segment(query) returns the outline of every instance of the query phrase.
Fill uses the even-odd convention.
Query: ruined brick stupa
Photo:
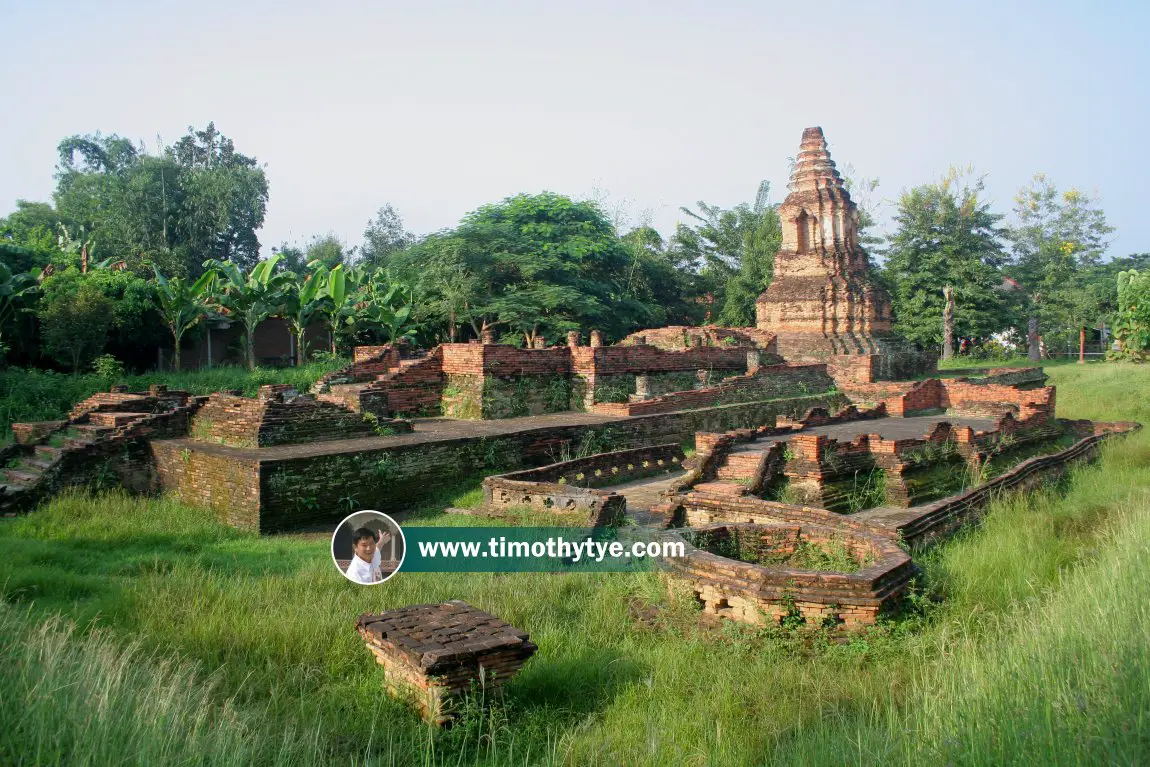
[[[819,360],[857,371],[859,379],[907,377],[933,368],[933,360],[891,333],[890,299],[884,290],[870,279],[867,256],[858,243],[858,211],[829,155],[821,127],[804,129],[801,146],[788,188],[789,194],[779,209],[783,239],[774,263],[773,281],[756,302],[756,327],[777,334],[778,353],[790,360]]]

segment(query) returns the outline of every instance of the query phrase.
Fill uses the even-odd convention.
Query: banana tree
[[[307,265],[313,270],[306,274],[297,274],[289,272],[291,276],[285,284],[284,299],[284,315],[296,340],[296,365],[303,365],[307,362],[306,330],[316,316],[322,313],[327,300],[324,290],[328,274],[322,263],[315,261]]]
[[[2,335],[4,326],[15,312],[17,303],[19,299],[38,289],[40,273],[36,271],[25,273],[14,273],[8,265],[0,261],[0,359],[4,356],[6,349]]]
[[[414,301],[412,288],[402,283],[392,281],[380,270],[372,274],[364,283],[357,306],[356,323],[378,329],[382,332],[387,343],[392,343],[414,335],[416,327],[410,320]]]
[[[254,332],[260,323],[282,309],[284,289],[290,273],[282,272],[276,274],[275,267],[283,255],[277,254],[258,264],[246,275],[231,261],[208,260],[203,264],[209,271],[212,288],[212,303],[222,311],[242,324],[245,331],[245,358],[249,370],[255,370]]]
[[[321,295],[326,299],[320,310],[327,320],[331,333],[331,353],[336,355],[338,336],[354,323],[356,308],[356,296],[362,281],[363,274],[358,268],[345,269],[341,263],[325,273]]]
[[[174,351],[174,369],[178,372],[181,368],[181,344],[183,335],[200,321],[208,312],[212,298],[213,272],[208,271],[192,284],[183,277],[166,278],[158,269],[153,266],[156,279],[155,304],[173,337]]]

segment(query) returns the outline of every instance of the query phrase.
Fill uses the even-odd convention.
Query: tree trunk
[[[254,328],[246,328],[245,339],[246,352],[248,367],[249,371],[254,371],[255,367]]]
[[[1038,318],[1033,316],[1028,319],[1028,359],[1035,362],[1040,361],[1040,344],[1038,330]]]
[[[81,245],[80,253],[81,257],[81,273],[85,275],[88,271],[89,265],[89,253],[87,243]]]
[[[305,338],[306,334],[306,327],[297,333],[296,338],[296,346],[297,366],[301,366],[307,363],[306,344]]]
[[[178,373],[181,368],[181,337],[173,331],[174,347],[174,371]]]
[[[1080,329],[1080,350],[1078,364],[1085,364],[1086,329],[1083,325]]]
[[[954,287],[948,285],[943,288],[944,298],[942,360],[951,360],[954,355],[954,318],[955,306]]]

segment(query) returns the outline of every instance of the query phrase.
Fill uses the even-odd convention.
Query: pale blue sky
[[[1150,250],[1147,216],[1147,153],[1150,2],[883,2],[382,2],[19,2],[0,0],[0,79],[6,115],[0,126],[0,216],[19,198],[48,199],[59,139],[74,133],[113,132],[154,145],[212,121],[244,151],[266,164],[272,194],[261,238],[264,248],[332,230],[355,246],[375,209],[390,201],[417,234],[454,225],[466,211],[517,192],[547,190],[584,197],[607,189],[612,205],[626,204],[634,218],[646,210],[665,237],[696,199],[727,206],[752,198],[759,179],[771,180],[777,200],[785,193],[787,156],[795,154],[803,127],[823,125],[835,161],[881,180],[880,195],[891,200],[905,187],[933,180],[953,164],[972,164],[987,177],[990,198],[1006,213],[1016,190],[1036,171],[1099,196],[1116,232],[1111,255]]]

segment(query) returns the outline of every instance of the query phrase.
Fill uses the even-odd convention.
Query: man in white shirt
[[[365,584],[379,583],[383,580],[377,543],[376,532],[366,527],[360,527],[353,532],[353,555],[345,573],[348,578],[358,583]]]

